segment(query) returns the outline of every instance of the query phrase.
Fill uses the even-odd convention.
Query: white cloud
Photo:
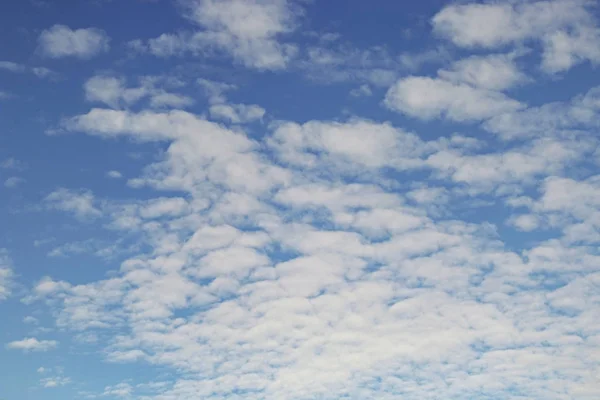
[[[364,49],[358,48],[348,43],[339,44],[319,43],[318,45],[309,47],[298,61],[294,65],[300,68],[309,79],[320,83],[329,84],[337,82],[361,82],[380,87],[386,87],[396,80],[402,66],[385,47],[375,46]]]
[[[192,112],[96,108],[64,121],[63,129],[107,139],[131,139],[135,143],[159,142],[157,157],[127,184],[144,188],[144,200],[97,199],[88,191],[64,192],[49,201],[49,206],[85,215],[102,215],[109,231],[134,242],[135,251],[118,265],[112,264],[110,276],[77,283],[44,278],[33,287],[29,300],[44,301],[60,330],[73,331],[80,342],[93,342],[108,362],[143,364],[176,375],[167,385],[141,386],[132,380],[106,387],[98,396],[165,400],[220,399],[244,396],[250,399],[363,398],[418,400],[503,395],[506,399],[598,397],[596,349],[598,328],[596,284],[599,209],[597,179],[579,180],[565,178],[583,160],[591,162],[598,143],[593,134],[597,97],[593,91],[562,106],[562,114],[547,118],[558,107],[522,109],[526,106],[497,92],[520,82],[510,54],[463,59],[440,70],[438,78],[404,78],[389,91],[395,105],[421,118],[444,116],[457,121],[491,119],[483,128],[490,130],[509,114],[499,134],[525,127],[518,143],[498,142],[468,136],[477,132],[445,135],[447,129],[411,133],[389,123],[354,117],[344,120],[274,121],[262,136],[244,127],[213,123]],[[237,111],[224,94],[234,86],[200,79],[211,107]],[[539,119],[566,131],[576,127],[584,132],[538,135]],[[119,95],[102,97],[124,109],[126,84],[117,84]],[[313,62],[336,66],[335,53],[315,52]],[[555,238],[543,240],[532,231],[549,227],[562,229]],[[497,227],[498,220],[523,231],[513,238]],[[529,198],[542,182],[539,198]],[[215,22],[228,17],[208,15]],[[407,89],[422,93],[405,96]],[[233,28],[211,27],[211,32]],[[488,72],[498,66],[498,76]],[[410,81],[415,87],[400,87]]]
[[[10,296],[11,292],[11,288],[13,284],[13,278],[14,274],[12,268],[12,263],[9,257],[6,249],[0,249],[0,301],[6,300]]]
[[[17,341],[10,342],[5,346],[9,349],[22,350],[26,352],[33,351],[40,351],[44,352],[55,348],[58,346],[58,342],[53,340],[39,340],[35,338],[24,338],[24,339]]]
[[[410,71],[418,70],[422,65],[433,63],[440,63],[445,62],[451,59],[450,54],[444,47],[439,47],[437,48],[415,53],[410,53],[406,52],[399,55],[399,60],[402,66]]]
[[[194,33],[163,34],[144,43],[140,41],[133,41],[129,46],[138,51],[147,51],[157,56],[166,57],[189,51],[204,54],[214,51],[221,51],[231,56],[235,61],[248,67],[263,70],[276,70],[285,68],[297,53],[297,46],[281,41],[282,36],[295,30],[297,17],[300,12],[298,6],[286,0],[247,1],[237,0],[216,1],[212,0],[187,0],[183,2],[184,16],[198,25],[202,29]]]
[[[363,84],[357,88],[353,89],[350,91],[350,95],[354,97],[368,97],[372,95],[372,92],[370,86],[366,84]]]
[[[287,123],[277,126],[269,140],[269,145],[277,150],[278,154],[282,161],[295,165],[306,167],[317,167],[325,163],[335,163],[339,165],[355,163],[364,166],[374,168],[386,166],[396,167],[401,169],[415,167],[420,164],[418,157],[427,152],[426,147],[416,135],[397,129],[389,124],[381,124],[366,120],[355,119],[344,123],[310,121],[302,125]]]
[[[116,170],[111,170],[106,173],[107,177],[108,177],[112,179],[118,179],[122,178],[122,173]]]
[[[535,215],[529,214],[522,214],[524,215],[519,215],[509,219],[508,224],[512,225],[518,229],[518,230],[527,232],[532,231],[538,228],[540,224],[539,219]]]
[[[152,77],[147,77],[141,79],[140,86],[131,88],[126,87],[125,79],[109,76],[94,76],[85,82],[84,87],[86,101],[103,103],[113,108],[120,108],[130,106],[145,98],[149,98],[149,105],[153,108],[179,108],[192,105],[195,102],[190,97],[179,94],[169,92],[157,85],[160,80]]]
[[[243,132],[229,130],[220,125],[199,118],[193,114],[181,111],[132,113],[124,111],[93,109],[89,113],[65,121],[65,129],[72,131],[81,131],[91,134],[105,137],[128,136],[140,141],[167,141],[171,143],[166,153],[164,160],[154,165],[146,178],[135,179],[128,182],[134,186],[147,185],[164,189],[169,188],[190,191],[200,190],[202,185],[211,185],[215,182],[230,188],[244,188],[260,192],[287,181],[289,174],[279,167],[265,163],[261,157],[252,152],[257,143],[249,139]]]
[[[109,396],[125,398],[129,398],[132,394],[133,388],[128,382],[123,382],[113,386],[109,386],[105,387],[104,392],[101,394],[104,396]]]
[[[434,31],[460,46],[469,47],[479,46],[484,47],[493,47],[533,37],[579,21],[585,16],[584,2],[565,0],[504,3],[491,3],[483,4],[473,3],[449,5],[436,14],[432,20]]]
[[[37,325],[39,322],[40,321],[36,318],[32,316],[27,316],[23,318],[23,323],[28,324]]]
[[[6,61],[0,61],[0,69],[1,69],[13,72],[23,72],[25,69],[23,65],[12,62]]]
[[[55,72],[48,68],[44,67],[33,67],[31,70],[37,77],[42,78],[52,77],[56,77],[57,75]]]
[[[224,1],[206,0],[197,0],[189,2],[190,18],[206,30],[202,33],[204,41],[214,46],[221,47],[246,66],[261,69],[277,69],[285,67],[296,51],[293,45],[281,43],[277,40],[278,36],[292,31],[295,27],[296,11],[291,3],[285,0],[251,1],[229,0]]]
[[[203,89],[207,96],[211,104],[220,104],[226,102],[226,98],[224,95],[225,92],[233,90],[238,88],[234,85],[221,82],[217,82],[201,78],[196,81]]]
[[[193,104],[194,104],[194,100],[190,97],[184,95],[172,93],[164,92],[159,92],[151,96],[150,105],[155,108],[184,108]]]
[[[465,83],[478,88],[501,91],[512,87],[518,84],[526,81],[526,77],[518,68],[514,61],[515,55],[495,54],[496,55],[478,56],[473,56],[465,58],[453,63],[446,69],[441,69],[438,73],[439,77],[452,82]]]
[[[19,170],[23,170],[27,168],[26,167],[24,163],[14,158],[9,158],[7,159],[6,159],[0,163],[0,168],[7,169]]]
[[[55,377],[49,377],[41,379],[40,384],[45,388],[52,388],[65,386],[71,383],[71,379],[67,377],[57,376]]]
[[[457,121],[475,121],[489,118],[496,115],[524,108],[523,104],[498,92],[477,88],[461,83],[453,83],[445,80],[411,76],[398,80],[388,91],[385,98],[385,104],[388,108],[422,119],[446,118]]]
[[[38,282],[34,288],[34,292],[36,296],[45,297],[43,296],[53,295],[57,293],[62,292],[70,288],[71,285],[65,282],[61,281],[57,282],[53,280],[49,277],[44,277]]]
[[[214,104],[208,109],[212,118],[224,120],[234,123],[246,123],[262,119],[265,114],[265,110],[261,107],[257,105],[232,104]]]
[[[82,59],[89,59],[101,53],[109,50],[109,42],[110,40],[104,31],[94,28],[78,29],[74,30],[64,25],[57,24],[46,30],[41,33],[38,39],[38,51],[43,55],[51,58],[74,57]]]
[[[546,137],[572,138],[577,136],[576,132],[582,128],[591,129],[598,127],[598,118],[600,111],[599,101],[600,97],[600,86],[589,89],[586,94],[575,96],[570,102],[555,102],[499,115],[493,117],[484,123],[484,128],[491,132],[498,134],[503,140],[510,140],[519,138]]]
[[[551,73],[567,70],[574,65],[587,60],[597,63],[600,59],[600,46],[598,42],[599,33],[593,13],[592,3],[582,0],[544,0],[540,1],[522,1],[499,3],[473,3],[448,5],[431,19],[435,33],[448,39],[458,46],[470,48],[475,47],[494,48],[513,43],[518,43],[528,40],[540,40],[544,48],[542,68]]]
[[[77,191],[61,188],[46,196],[44,201],[48,207],[59,210],[73,213],[78,218],[84,220],[101,216],[101,212],[94,204],[94,197],[92,193],[88,191]]]
[[[21,183],[24,182],[24,179],[19,177],[13,176],[14,177],[10,177],[5,180],[4,185],[7,188],[13,188],[17,186]]]
[[[445,176],[450,176],[453,181],[467,183],[473,188],[488,189],[499,184],[520,183],[532,183],[532,179],[551,174],[558,173],[570,163],[582,157],[590,151],[588,143],[571,140],[560,141],[549,139],[540,139],[532,142],[522,147],[516,147],[506,152],[470,155],[454,150],[442,150],[430,156],[427,160],[427,164]]]
[[[235,85],[203,79],[201,78],[196,81],[202,88],[208,98],[210,106],[208,112],[213,119],[222,120],[237,124],[250,122],[262,119],[266,111],[261,107],[257,105],[235,104],[228,103],[225,94],[228,91],[238,89]]]
[[[589,59],[596,66],[600,61],[600,29],[593,27],[587,27],[583,26],[577,28],[570,32],[563,30],[550,33],[544,38],[545,48],[542,61],[542,69],[550,73],[555,73],[568,70],[572,67]]]
[[[6,70],[12,72],[19,73],[30,72],[39,78],[44,78],[56,76],[56,73],[50,69],[45,67],[28,67],[24,65],[13,62],[7,61],[0,61],[0,69]]]

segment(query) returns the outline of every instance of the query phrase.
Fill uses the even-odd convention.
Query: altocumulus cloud
[[[600,170],[600,85],[593,68],[599,60],[598,20],[592,3],[582,0],[464,2],[448,4],[430,15],[430,25],[393,22],[398,37],[387,38],[380,26],[398,6],[369,11],[347,1],[348,15],[321,3],[281,0],[189,0],[176,2],[109,2],[83,6],[107,15],[143,15],[142,22],[122,25],[82,13],[82,23],[99,28],[39,27],[38,51],[57,73],[73,78],[62,86],[65,101],[48,104],[47,137],[23,131],[50,148],[26,158],[17,145],[2,166],[12,177],[20,159],[30,167],[19,172],[27,182],[8,191],[6,221],[20,221],[10,230],[1,226],[0,305],[16,328],[4,337],[1,357],[10,363],[27,352],[32,361],[45,356],[38,389],[59,390],[69,398],[168,400],[434,399],[589,400],[600,398]],[[56,57],[90,58],[73,72]],[[16,59],[0,64],[4,71],[18,77],[22,63]],[[419,43],[404,48],[397,26],[407,24],[404,37]],[[398,12],[423,14],[414,4],[405,3]],[[361,21],[347,16],[366,12],[374,15]],[[80,365],[78,379],[67,366]],[[39,99],[50,99],[40,84]],[[15,369],[16,377],[35,371]]]

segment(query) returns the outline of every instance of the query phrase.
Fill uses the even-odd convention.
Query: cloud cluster
[[[521,43],[534,40],[540,42],[543,47],[542,69],[550,73],[566,71],[575,65],[588,60],[594,63],[600,62],[600,30],[593,15],[593,4],[584,0],[558,0],[520,1],[512,2],[501,2],[454,4],[444,8],[433,17],[432,24],[435,32],[458,46],[468,48],[497,48],[508,44]]]
[[[130,137],[140,141],[162,141],[169,145],[162,158],[129,184],[185,193],[183,197],[160,197],[150,201],[114,205],[107,201],[95,201],[84,193],[51,196],[57,208],[81,214],[97,208],[108,227],[135,234],[151,251],[126,259],[113,277],[81,285],[45,279],[33,289],[37,298],[53,304],[58,326],[82,332],[110,331],[113,338],[104,342],[108,362],[142,362],[182,371],[186,376],[153,391],[155,400],[234,397],[243,392],[247,398],[304,398],[312,396],[435,398],[442,392],[450,399],[494,390],[516,400],[523,392],[535,398],[562,398],[560,394],[597,393],[588,369],[598,368],[591,351],[598,324],[590,324],[596,310],[585,305],[594,289],[586,285],[578,304],[568,299],[580,285],[573,273],[593,276],[596,258],[587,247],[570,247],[556,240],[538,244],[521,253],[506,249],[491,225],[441,217],[429,210],[429,203],[448,204],[448,191],[434,187],[403,187],[402,179],[387,180],[382,172],[391,169],[401,176],[427,171],[446,185],[466,185],[468,192],[450,192],[452,197],[487,192],[514,203],[519,197],[515,189],[560,172],[564,166],[588,151],[591,146],[555,137],[533,141],[509,150],[484,152],[479,141],[459,136],[428,141],[393,126],[366,120],[293,122],[280,120],[261,143],[251,139],[240,129],[228,129],[182,111],[163,112],[96,109],[66,121],[65,128],[101,137]],[[104,390],[114,396],[142,393],[135,385],[124,383]],[[547,280],[560,279],[569,286],[558,287]],[[270,153],[282,164],[272,163]]]
[[[600,193],[598,121],[600,91],[596,86],[565,100],[529,106],[517,88],[536,80],[536,68],[526,68],[524,59],[534,51],[521,46],[541,44],[541,68],[550,73],[565,71],[584,60],[595,61],[595,23],[589,1],[547,0],[450,4],[431,19],[434,33],[463,50],[490,50],[453,59],[443,50],[413,58],[392,55],[383,46],[361,51],[338,44],[335,34],[303,49],[288,40],[300,21],[299,5],[285,0],[187,0],[179,3],[196,30],[130,43],[139,50],[166,57],[186,53],[226,56],[235,64],[257,71],[289,69],[293,56],[308,54],[296,71],[328,70],[321,74],[358,87],[352,94],[377,97],[371,87],[388,87],[380,105],[420,121],[394,118],[391,122],[356,114],[342,118],[270,119],[261,105],[227,101],[236,85],[199,78],[192,89],[202,89],[208,102],[199,112],[195,100],[175,92],[179,82],[153,76],[94,75],[84,83],[84,98],[95,107],[60,120],[61,131],[93,141],[109,140],[116,150],[124,143],[156,152],[139,172],[109,170],[110,188],[57,188],[44,196],[41,208],[89,223],[108,236],[58,244],[48,255],[93,254],[103,257],[111,272],[73,277],[51,273],[36,279],[23,303],[47,308],[58,329],[101,354],[106,363],[147,365],[159,376],[149,383],[126,377],[120,382],[103,383],[97,393],[81,393],[86,397],[154,400],[289,399],[394,399],[419,400],[480,398],[493,399],[597,399],[600,368]],[[28,337],[6,344],[7,350],[46,351],[57,347],[59,342]],[[81,31],[52,27],[71,36],[71,48],[55,54],[89,57],[105,48],[86,53],[78,44]],[[0,300],[8,297],[12,270],[0,263]],[[71,383],[61,372],[43,378],[41,386],[56,387]],[[418,68],[433,59],[445,63],[431,71]],[[399,64],[415,71],[398,78]],[[115,197],[112,189],[122,184],[128,188]]]

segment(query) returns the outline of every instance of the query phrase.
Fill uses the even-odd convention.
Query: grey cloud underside
[[[581,181],[562,178],[563,170],[594,154],[598,139],[580,130],[578,138],[568,135],[568,121],[554,124],[544,137],[525,141],[505,151],[489,149],[481,141],[457,135],[428,141],[394,126],[361,119],[342,121],[278,122],[261,142],[249,138],[242,129],[230,129],[184,111],[134,113],[122,110],[93,109],[88,113],[64,121],[64,129],[105,138],[129,137],[141,142],[160,141],[169,145],[162,158],[127,183],[133,186],[180,192],[182,196],[124,203],[95,198],[90,192],[61,189],[48,196],[46,205],[81,218],[99,218],[108,229],[134,234],[153,251],[128,258],[112,278],[78,285],[46,278],[35,287],[32,297],[48,301],[60,327],[98,336],[109,362],[141,362],[180,371],[181,378],[157,387],[147,397],[159,400],[207,398],[211,399],[346,398],[461,399],[469,396],[502,394],[502,398],[591,399],[600,395],[597,385],[600,307],[598,262],[596,224],[600,206],[598,178]],[[492,225],[483,221],[463,222],[453,205],[477,199],[480,194],[514,212],[511,222],[526,229],[549,226],[558,231],[557,237],[527,246],[523,251],[510,251]],[[514,109],[488,123],[488,129],[508,137],[546,117],[541,111]],[[560,108],[593,126],[595,89]],[[140,389],[126,383],[105,389],[108,395],[139,393]],[[431,178],[418,184],[410,176],[425,173]],[[528,197],[525,190],[540,190],[539,197]],[[393,180],[384,172],[391,170],[399,174]]]

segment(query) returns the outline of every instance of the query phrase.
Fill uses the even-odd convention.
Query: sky
[[[600,81],[600,9],[594,0],[397,1],[326,0],[8,0],[0,2],[0,399],[5,400],[318,400],[595,400],[600,398]]]

